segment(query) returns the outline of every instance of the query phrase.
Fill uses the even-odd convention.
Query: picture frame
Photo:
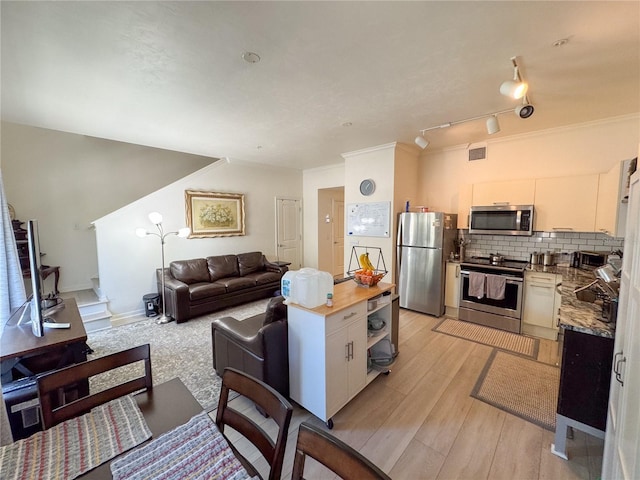
[[[188,238],[200,238],[234,236],[245,236],[245,217],[244,194],[226,193],[205,191],[185,190],[186,216],[186,224],[192,230]]]

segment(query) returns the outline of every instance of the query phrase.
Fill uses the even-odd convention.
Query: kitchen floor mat
[[[491,405],[551,431],[555,431],[557,402],[560,376],[560,369],[554,366],[494,349],[478,379],[471,396]]]
[[[539,339],[525,336],[501,330],[451,318],[446,318],[432,329],[434,331],[501,349],[527,356],[533,358],[537,358],[539,346]]]

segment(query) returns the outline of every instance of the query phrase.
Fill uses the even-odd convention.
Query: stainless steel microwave
[[[490,206],[472,206],[470,210],[469,225],[469,233],[503,235],[510,235],[531,236],[533,233],[534,209],[534,205],[492,205]]]

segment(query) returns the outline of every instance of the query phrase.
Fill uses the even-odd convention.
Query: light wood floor
[[[358,450],[395,479],[505,479],[514,480],[537,479],[599,479],[602,461],[603,441],[575,430],[575,439],[567,441],[568,462],[550,453],[553,433],[473,398],[469,395],[491,351],[489,347],[431,331],[440,319],[401,309],[399,335],[399,354],[389,376],[380,375],[334,417],[334,428],[330,432]],[[322,421],[296,405],[288,439],[282,478],[290,478],[298,426],[303,421],[324,425]],[[268,470],[266,462],[248,442],[236,436],[233,441],[266,478]],[[243,410],[257,422],[269,427],[275,426],[272,420],[262,418],[245,398],[237,398],[232,401],[234,408]],[[557,363],[557,342],[541,340],[538,360],[553,364]],[[334,478],[331,473],[312,460],[308,460],[305,470],[306,479]]]

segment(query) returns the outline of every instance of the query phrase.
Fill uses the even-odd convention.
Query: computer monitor
[[[43,296],[42,285],[41,268],[38,223],[36,220],[28,220],[27,225],[29,262],[32,291],[31,299],[23,311],[18,324],[30,322],[33,334],[38,337],[44,336],[42,302]]]

